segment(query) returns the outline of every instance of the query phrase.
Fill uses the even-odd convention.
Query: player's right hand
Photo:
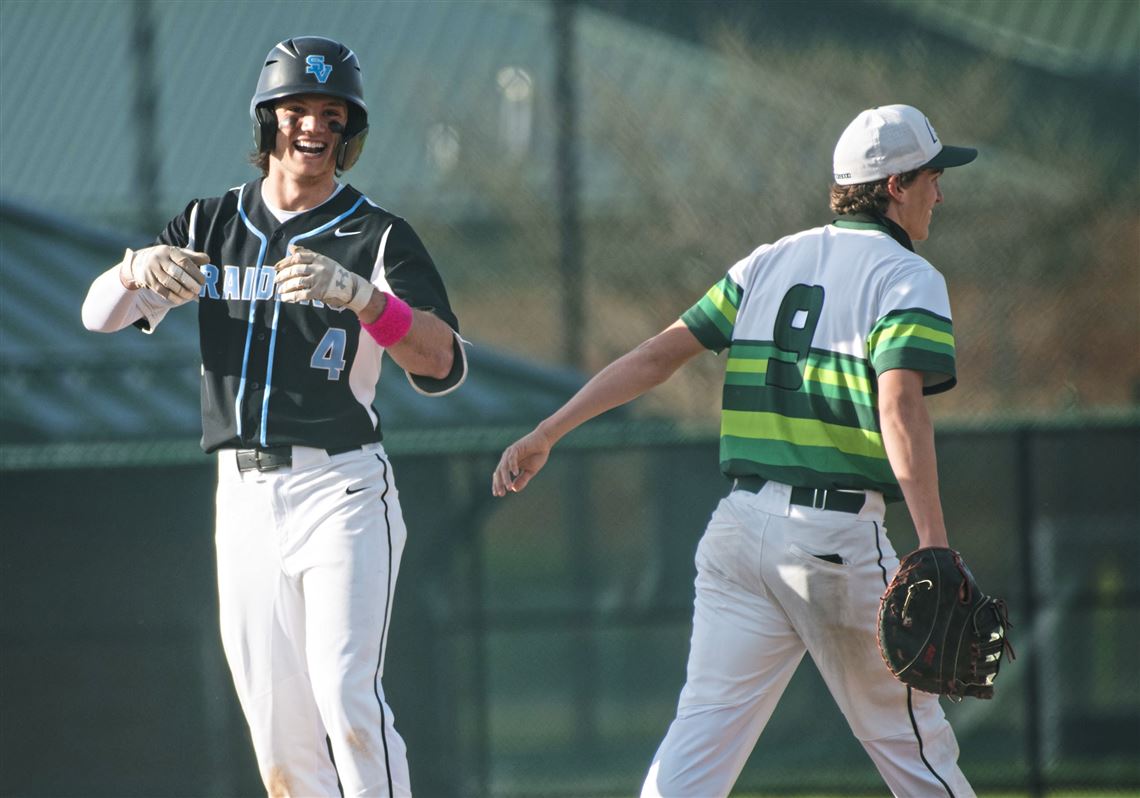
[[[206,253],[164,245],[158,245],[136,251],[128,250],[120,268],[120,278],[126,288],[133,290],[144,287],[175,304],[182,304],[196,298],[205,279],[200,267],[209,263],[209,257]]]
[[[508,492],[520,492],[547,462],[552,444],[546,436],[538,428],[509,446],[503,453],[492,477],[492,492],[494,496],[503,497]]]
[[[337,307],[346,307],[359,315],[367,305],[373,294],[373,286],[365,277],[355,274],[331,258],[294,244],[288,254],[274,265],[278,298],[283,302],[297,302],[315,300]]]

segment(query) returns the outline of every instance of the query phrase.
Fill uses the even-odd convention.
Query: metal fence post
[[[131,46],[134,57],[134,84],[133,109],[137,139],[135,143],[135,180],[137,195],[137,219],[144,229],[156,230],[162,222],[158,210],[158,187],[161,164],[158,151],[157,115],[159,95],[155,82],[155,28],[151,0],[137,0],[133,4]]]
[[[1017,525],[1020,558],[1025,567],[1020,569],[1022,577],[1022,604],[1025,615],[1024,624],[1032,636],[1038,627],[1037,586],[1034,582],[1034,568],[1029,566],[1036,562],[1033,541],[1035,518],[1034,464],[1032,455],[1034,434],[1031,428],[1022,426],[1015,432],[1017,500],[1018,504]],[[1044,778],[1041,759],[1041,715],[1038,703],[1042,696],[1038,663],[1039,651],[1031,650],[1026,660],[1025,742],[1028,768],[1027,787],[1032,798],[1041,798],[1044,794]]]
[[[575,32],[576,0],[553,0],[552,34],[554,49],[554,103],[556,119],[556,178],[559,219],[559,261],[562,281],[563,303],[563,349],[565,362],[576,368],[582,368],[583,288],[582,281],[578,146],[577,105],[575,78]]]

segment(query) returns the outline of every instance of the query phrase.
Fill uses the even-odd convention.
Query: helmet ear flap
[[[347,123],[341,133],[342,139],[338,149],[336,166],[339,172],[344,172],[351,168],[358,159],[362,151],[368,132],[367,112],[353,101],[348,101],[347,106]]]
[[[272,151],[275,143],[277,128],[276,114],[270,104],[257,106],[255,113],[255,124],[253,130],[254,141],[255,147],[259,153],[267,153]]]
[[[354,165],[362,152],[369,128],[366,126],[354,134],[343,139],[338,149],[336,166],[339,171],[346,171]]]

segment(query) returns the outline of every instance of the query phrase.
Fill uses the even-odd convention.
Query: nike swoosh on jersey
[[[365,490],[371,486],[366,485],[353,488],[352,487],[346,488],[345,492],[348,496]]]
[[[357,235],[361,234],[363,231],[358,230],[356,231],[344,231],[340,228],[334,229],[334,236],[339,237],[343,237]]]

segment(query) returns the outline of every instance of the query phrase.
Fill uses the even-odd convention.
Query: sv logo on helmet
[[[306,62],[307,66],[305,72],[314,75],[320,84],[324,84],[327,80],[332,71],[333,66],[325,64],[324,55],[307,55]]]

